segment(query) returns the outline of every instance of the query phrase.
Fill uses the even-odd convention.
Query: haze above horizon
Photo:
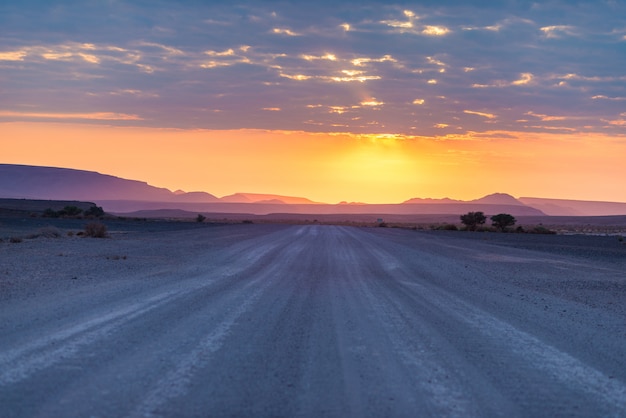
[[[52,166],[94,171],[143,181],[173,190],[205,191],[222,196],[238,192],[301,196],[321,202],[356,201],[371,203],[393,203],[416,197],[472,199],[500,190],[518,196],[626,202],[626,111],[626,3],[613,1],[545,2],[506,1],[495,5],[477,1],[383,2],[379,1],[263,2],[88,2],[29,1],[0,3],[0,163]]]

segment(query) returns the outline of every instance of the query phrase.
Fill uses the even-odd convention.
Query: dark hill
[[[44,167],[20,165],[0,164],[0,197],[11,198],[96,201],[101,200],[124,200],[147,201],[212,202],[218,200],[215,196],[202,192],[175,194],[167,189],[152,186],[145,182],[124,179],[95,172],[62,168]]]

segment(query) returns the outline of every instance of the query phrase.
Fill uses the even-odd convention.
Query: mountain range
[[[458,214],[470,211],[482,211],[489,215],[499,213],[509,213],[515,216],[601,216],[626,214],[626,203],[612,202],[598,202],[524,197],[516,198],[506,193],[495,193],[478,199],[467,201],[449,199],[413,198],[399,204],[370,204],[342,202],[338,204],[317,203],[308,198],[256,193],[237,193],[219,198],[204,191],[185,192],[181,190],[172,191],[150,185],[146,182],[125,179],[96,172],[62,168],[20,165],[0,164],[0,198],[56,200],[78,200],[95,202],[110,213],[126,213],[144,210],[177,209],[193,212],[214,213],[246,213],[263,215],[273,213],[322,214],[347,214],[351,213],[368,214]]]

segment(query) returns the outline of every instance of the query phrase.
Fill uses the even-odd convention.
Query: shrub
[[[101,217],[105,215],[104,211],[102,207],[96,206],[91,206],[89,209],[84,212],[84,215],[90,217]]]
[[[80,215],[83,211],[79,208],[75,206],[66,206],[59,212],[61,216],[65,216],[74,217]]]
[[[57,228],[52,226],[48,226],[48,227],[41,228],[39,231],[40,236],[47,238],[59,238],[62,236],[62,232]]]
[[[9,242],[12,243],[20,243],[22,242],[22,238],[16,237],[10,237]]]
[[[242,223],[245,224],[253,224],[253,221],[251,220],[243,220]]]
[[[536,234],[556,234],[556,232],[544,227],[540,225],[533,228],[533,229],[529,231],[529,233]]]
[[[198,214],[196,218],[196,222],[201,223],[205,221],[206,219],[206,217],[201,214]]]
[[[485,224],[486,218],[483,212],[477,211],[479,212],[469,212],[466,214],[460,216],[460,219],[463,224],[466,225],[466,229],[470,231],[475,231],[479,225]]]
[[[504,213],[500,213],[491,217],[492,225],[499,230],[504,233],[509,226],[515,226],[516,220],[512,215]]]
[[[59,212],[52,210],[54,209],[48,208],[43,212],[43,215],[41,216],[46,217],[57,218],[60,216]]]
[[[92,222],[85,225],[84,235],[88,237],[97,238],[103,238],[108,237],[107,228],[103,223],[97,222]]]

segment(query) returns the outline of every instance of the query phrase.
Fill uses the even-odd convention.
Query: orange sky
[[[147,182],[155,186],[192,191],[202,190],[220,196],[238,192],[255,192],[307,197],[316,201],[335,203],[343,200],[373,203],[398,203],[413,197],[472,199],[494,192],[506,192],[518,197],[524,196],[626,202],[626,188],[622,185],[626,176],[626,140],[603,135],[540,134],[508,132],[442,137],[404,137],[253,130],[183,130],[79,124],[13,122],[0,124],[0,147],[3,163],[38,165],[83,169]]]

